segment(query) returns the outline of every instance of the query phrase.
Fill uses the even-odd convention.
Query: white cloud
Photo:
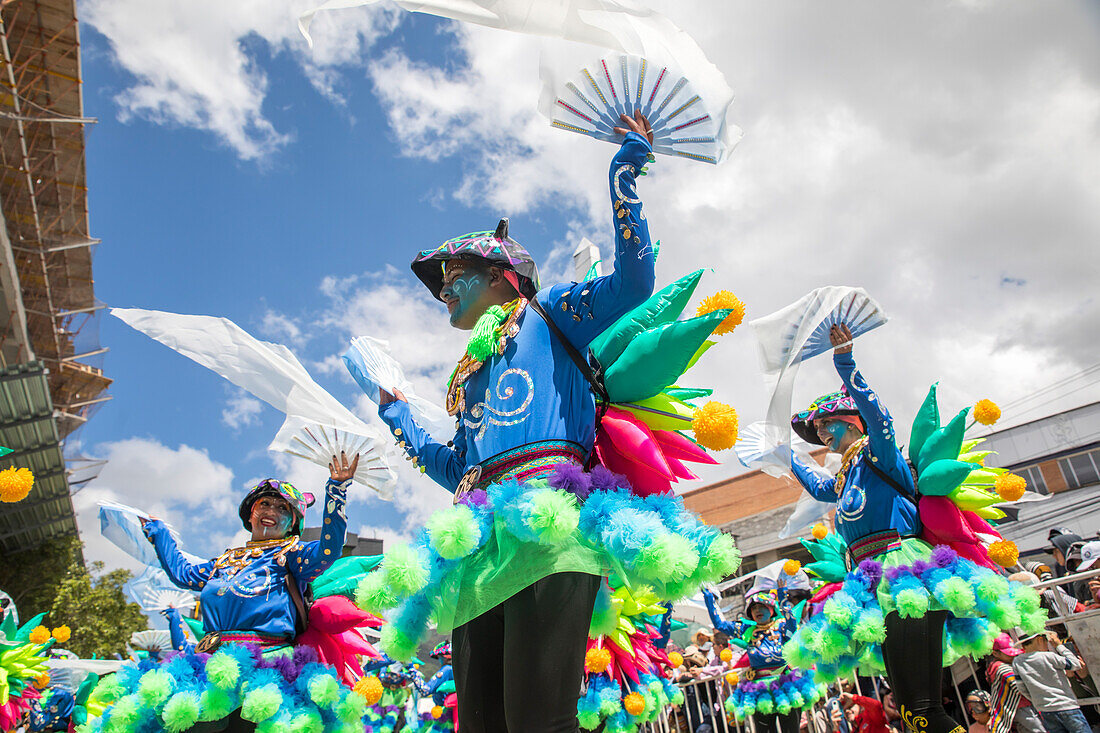
[[[225,407],[222,411],[222,423],[238,432],[242,427],[249,427],[258,424],[263,405],[260,401],[253,398],[242,390],[237,390],[228,400]]]

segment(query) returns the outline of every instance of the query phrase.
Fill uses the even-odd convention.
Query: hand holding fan
[[[808,457],[809,444],[794,435],[791,445],[768,446],[765,434],[765,424],[762,420],[740,429],[734,449],[738,459],[742,465],[748,468],[758,468],[765,459],[774,455],[787,463],[790,462],[792,452],[796,455]]]
[[[639,56],[614,53],[587,67],[553,88],[553,101],[546,95],[540,102],[540,111],[550,119],[553,127],[616,143],[621,142],[622,136],[614,132],[614,128],[624,126],[619,115],[633,116],[638,110],[648,119],[653,129],[653,148],[655,152],[716,164],[723,160],[739,135],[731,142],[726,129],[725,108],[717,109],[718,103],[728,104],[728,100],[710,100],[697,93],[690,80],[672,65],[660,64]]]

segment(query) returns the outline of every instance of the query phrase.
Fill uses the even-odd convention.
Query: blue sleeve
[[[815,499],[823,502],[836,503],[838,499],[835,489],[835,478],[824,479],[815,472],[806,467],[802,463],[792,456],[791,463],[792,471],[805,490]]]
[[[154,547],[162,568],[173,583],[182,588],[198,591],[202,589],[213,573],[214,561],[197,564],[189,563],[180,552],[166,525],[161,520],[152,520],[143,525],[143,531]]]
[[[660,649],[666,648],[670,639],[673,605],[669,602],[664,602],[660,604],[666,609],[664,614],[662,614],[659,630],[659,636],[653,641],[653,645]]]
[[[834,365],[846,388],[856,405],[867,429],[868,443],[871,454],[878,459],[878,465],[893,474],[892,478],[906,480],[899,468],[897,459],[900,454],[896,445],[891,416],[858,370],[852,353],[834,354]],[[907,479],[911,484],[911,476]]]
[[[711,621],[715,628],[730,637],[731,641],[739,639],[747,627],[744,621],[739,620],[733,623],[728,622],[722,618],[721,614],[717,606],[717,598],[711,590],[703,589],[703,595]]]
[[[186,639],[185,626],[178,609],[169,607],[160,612],[167,620],[173,649],[177,651],[182,651],[190,653],[194,651],[193,645]]]
[[[465,425],[460,424],[450,446],[438,443],[416,423],[407,404],[400,399],[379,407],[379,415],[397,439],[399,448],[435,482],[452,492],[456,491],[466,468],[465,456],[466,452]]]
[[[301,543],[287,554],[287,568],[301,584],[311,582],[341,556],[346,534],[347,523],[345,514],[346,494],[351,479],[341,484],[329,478],[326,484],[326,490],[321,538],[315,541]]]
[[[372,673],[389,666],[395,662],[387,655],[383,654],[379,659],[371,661],[362,665],[364,673]]]
[[[615,267],[611,274],[584,283],[561,283],[539,293],[540,302],[576,349],[583,352],[591,341],[623,315],[646,300],[653,292],[655,277],[655,254],[641,202],[635,191],[636,177],[649,158],[652,148],[644,136],[629,132],[612,162],[609,175],[615,236]]]

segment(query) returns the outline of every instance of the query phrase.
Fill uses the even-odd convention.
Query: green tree
[[[59,586],[72,567],[83,565],[82,547],[77,537],[70,535],[49,540],[34,548],[16,553],[0,553],[0,588],[12,596],[21,618],[28,619],[41,612],[48,612],[51,608]]]
[[[117,569],[103,574],[103,562],[93,562],[89,568],[82,566],[73,567],[57,589],[49,616],[51,628],[66,624],[72,631],[71,640],[64,646],[81,657],[111,657],[116,654],[125,654],[126,646],[132,633],[147,628],[149,622],[138,605],[127,600],[122,587],[133,576],[128,570]]]

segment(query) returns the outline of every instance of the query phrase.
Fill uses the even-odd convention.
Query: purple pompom
[[[958,558],[957,553],[947,545],[938,545],[932,551],[931,561],[936,565],[942,568],[947,568],[956,562]]]
[[[906,566],[896,566],[885,570],[884,574],[888,582],[893,583],[897,582],[898,579],[906,575],[910,574],[910,569]]]
[[[299,669],[310,663],[314,663],[318,661],[318,656],[316,651],[312,646],[302,646],[294,647],[293,659],[295,664]]]
[[[935,566],[930,563],[922,560],[916,560],[912,565],[912,572],[916,575],[921,575]]]
[[[489,501],[487,492],[481,489],[473,489],[462,497],[459,502],[471,508],[478,507],[484,507],[488,505]]]
[[[278,655],[271,660],[271,666],[289,683],[293,683],[297,678],[300,669],[295,663],[294,658],[281,655]]]
[[[574,494],[580,501],[584,501],[591,492],[592,481],[589,474],[585,472],[582,466],[569,463],[565,463],[556,465],[554,473],[549,477],[549,483],[553,488]]]
[[[621,487],[628,487],[630,483],[622,476],[614,473],[602,465],[596,465],[589,474],[591,484],[591,491],[605,490],[606,491],[613,491]]]
[[[881,579],[883,571],[882,564],[874,560],[864,560],[859,564],[858,568],[870,582],[870,587],[875,587]]]

